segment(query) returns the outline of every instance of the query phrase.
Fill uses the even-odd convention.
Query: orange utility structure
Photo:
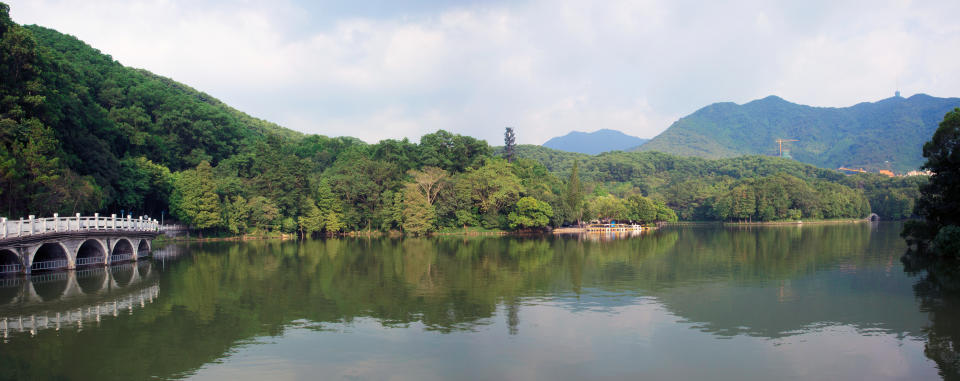
[[[800,140],[792,139],[775,139],[778,144],[778,156],[783,157],[782,143],[786,142],[798,141]]]

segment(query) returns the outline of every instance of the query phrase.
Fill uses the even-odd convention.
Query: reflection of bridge
[[[102,217],[97,214],[91,217],[82,217],[78,214],[73,217],[61,217],[55,214],[52,218],[37,219],[32,216],[25,220],[11,221],[4,218],[0,219],[0,273],[30,273],[41,270],[73,269],[84,266],[104,266],[110,264],[136,260],[140,257],[149,255],[151,248],[151,240],[159,233],[157,221],[142,217],[134,219],[130,216],[117,218],[115,214],[110,217]]]
[[[160,248],[151,250],[151,257],[155,260],[172,259],[181,256],[189,251],[180,245],[167,245]]]
[[[0,279],[0,329],[5,339],[11,333],[28,331],[33,334],[40,329],[57,329],[74,326],[81,330],[85,322],[99,322],[102,316],[117,316],[122,313],[132,314],[135,308],[142,308],[159,296],[159,286],[153,273],[150,260],[137,263],[128,263],[105,267],[94,267],[76,271],[56,272],[12,278]]]

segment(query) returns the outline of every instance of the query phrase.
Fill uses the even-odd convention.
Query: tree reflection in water
[[[903,257],[904,269],[907,273],[919,276],[918,282],[913,286],[922,311],[928,313],[930,321],[929,326],[924,329],[927,339],[924,354],[937,364],[941,376],[946,380],[960,380],[960,318],[960,271],[960,263],[930,260],[922,258],[909,250]]]

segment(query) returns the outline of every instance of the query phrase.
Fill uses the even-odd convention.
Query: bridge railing
[[[0,265],[0,273],[18,273],[23,269],[22,265],[18,264],[6,264],[4,265]]]
[[[104,264],[104,258],[99,256],[94,257],[89,257],[77,258],[75,262],[75,266],[83,266],[93,264]]]
[[[64,268],[68,266],[67,260],[58,260],[44,261],[34,262],[32,265],[32,270],[47,270]]]
[[[74,216],[62,217],[57,214],[49,218],[36,218],[30,215],[27,219],[11,220],[0,218],[0,239],[21,237],[59,232],[66,232],[108,230],[143,231],[159,231],[160,226],[157,220],[144,216],[134,218],[130,215],[118,217],[114,214],[109,217],[97,215],[83,217],[79,213]]]
[[[115,263],[129,261],[133,260],[133,255],[131,254],[115,254],[110,256],[110,261],[111,263]]]

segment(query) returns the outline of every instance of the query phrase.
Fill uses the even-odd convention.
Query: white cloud
[[[890,96],[898,80],[905,93],[922,92],[951,97],[960,86],[956,46],[960,46],[960,27],[951,18],[960,8],[957,2],[873,2],[865,9],[862,4],[842,2],[805,3],[801,6],[755,1],[712,3],[651,0],[594,2],[567,0],[500,4],[484,2],[425,10],[394,10],[367,14],[292,2],[197,2],[182,0],[125,1],[103,0],[12,0],[11,12],[16,22],[41,24],[77,36],[129,66],[145,68],[201,89],[248,113],[303,131],[331,135],[352,135],[369,141],[407,136],[413,139],[440,128],[480,137],[499,145],[504,125],[517,127],[519,142],[537,144],[572,130],[618,129],[642,137],[653,137],[677,118],[715,101],[747,102],[773,93],[799,103],[826,106],[843,106]]]

